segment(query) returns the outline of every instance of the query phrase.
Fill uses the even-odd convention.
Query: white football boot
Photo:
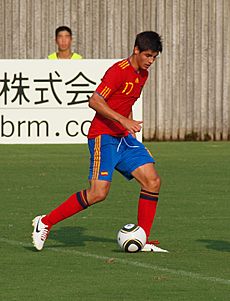
[[[38,216],[34,218],[32,222],[32,226],[34,227],[34,230],[32,234],[33,244],[36,249],[40,251],[41,250],[42,250],[46,239],[47,239],[49,232],[48,226],[43,223],[42,223],[41,219],[46,215],[41,215],[43,216]]]
[[[150,242],[147,242],[143,248],[140,250],[143,252],[149,252],[168,253],[168,251],[164,249],[160,248],[156,246]]]

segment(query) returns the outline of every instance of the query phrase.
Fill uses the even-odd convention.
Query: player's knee
[[[95,201],[98,202],[105,200],[106,196],[107,196],[107,192],[104,190],[100,190],[102,191],[98,191],[95,195]]]
[[[153,177],[148,177],[145,182],[143,186],[142,184],[142,188],[148,190],[148,191],[157,192],[160,190],[161,183],[161,179],[160,179],[159,175],[157,175]]]
[[[107,191],[105,190],[97,190],[99,191],[94,191],[92,192],[91,190],[89,197],[89,204],[92,205],[98,202],[100,202],[104,200],[105,200],[105,199],[107,196]]]

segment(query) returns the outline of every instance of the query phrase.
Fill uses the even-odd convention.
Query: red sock
[[[49,229],[55,224],[79,212],[85,209],[89,206],[87,199],[86,189],[76,193],[72,195],[64,202],[59,206],[44,217],[42,218],[42,222],[47,225],[48,225]]]
[[[145,230],[147,238],[147,242],[150,234],[151,229],[156,212],[156,209],[158,201],[159,193],[157,193],[149,192],[145,190],[141,190],[139,201],[138,210],[138,225],[142,227]]]

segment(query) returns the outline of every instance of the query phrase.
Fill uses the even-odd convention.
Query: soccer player
[[[65,26],[61,26],[57,28],[55,32],[55,40],[58,48],[58,52],[54,52],[49,55],[48,54],[48,59],[54,60],[59,59],[82,59],[82,56],[79,54],[74,52],[73,53],[71,49],[72,41],[72,31],[69,27]]]
[[[109,192],[114,170],[118,171],[130,181],[133,177],[140,186],[140,192],[138,210],[138,224],[145,230],[148,240],[142,251],[167,252],[167,251],[155,246],[149,239],[151,229],[156,211],[160,187],[160,178],[154,166],[154,160],[145,146],[135,138],[135,133],[141,130],[142,121],[133,120],[132,115],[132,106],[139,97],[148,76],[148,69],[156,59],[162,49],[161,37],[156,32],[150,31],[138,33],[135,42],[133,52],[131,56],[116,63],[108,69],[99,85],[89,101],[89,107],[95,110],[96,114],[91,124],[88,135],[88,145],[91,156],[89,178],[90,187],[77,192],[73,194],[59,206],[48,214],[35,217],[33,221],[34,230],[32,236],[34,245],[37,250],[41,250],[51,228],[59,222],[105,199]]]

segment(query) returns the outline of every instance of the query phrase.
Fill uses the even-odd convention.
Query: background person
[[[55,32],[55,40],[58,49],[57,52],[54,52],[48,55],[48,59],[54,60],[59,59],[82,59],[82,56],[79,54],[74,52],[73,53],[71,49],[72,43],[72,31],[69,27],[65,26],[61,26],[57,28]]]

